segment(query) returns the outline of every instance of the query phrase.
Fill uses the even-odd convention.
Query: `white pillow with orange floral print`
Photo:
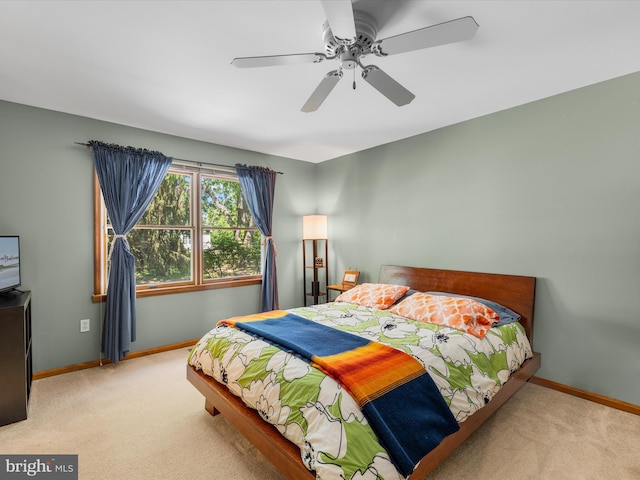
[[[383,310],[387,309],[391,306],[409,290],[408,286],[385,284],[362,283],[349,290],[344,292],[337,297],[335,301],[340,302],[356,304],[361,306]]]
[[[403,300],[389,310],[392,313],[414,320],[446,326],[460,330],[473,335],[479,338],[483,338],[492,325],[500,319],[499,315],[490,308],[474,300],[466,298],[435,295],[419,292]]]

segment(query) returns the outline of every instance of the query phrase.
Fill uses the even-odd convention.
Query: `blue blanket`
[[[430,376],[415,358],[393,347],[370,341],[358,336],[322,325],[285,311],[275,311],[246,317],[238,317],[220,322],[225,325],[242,329],[302,358],[338,381],[356,400],[379,439],[400,472],[406,477],[411,473],[420,459],[438,445],[444,437],[458,430],[459,426]]]

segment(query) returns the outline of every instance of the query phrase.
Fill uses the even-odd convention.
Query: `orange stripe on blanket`
[[[372,342],[364,346],[338,354],[320,357],[314,355],[313,362],[315,366],[339,381],[351,394],[361,407],[399,386],[404,384],[426,373],[422,364],[409,355],[392,347],[374,342]]]
[[[223,320],[219,321],[215,326],[224,325],[231,327],[235,327],[237,322],[251,322],[274,318],[278,318],[283,317],[289,313],[285,311],[281,310],[273,310],[267,312],[242,316],[238,316]]]

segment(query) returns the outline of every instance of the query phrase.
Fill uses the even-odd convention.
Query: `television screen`
[[[21,285],[20,268],[20,249],[18,236],[0,236],[0,292],[13,289]]]

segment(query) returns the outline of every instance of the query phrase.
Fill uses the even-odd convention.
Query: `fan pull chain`
[[[355,70],[356,70],[354,66],[353,71],[353,90],[357,89],[356,88],[356,82],[355,77],[356,79]]]

